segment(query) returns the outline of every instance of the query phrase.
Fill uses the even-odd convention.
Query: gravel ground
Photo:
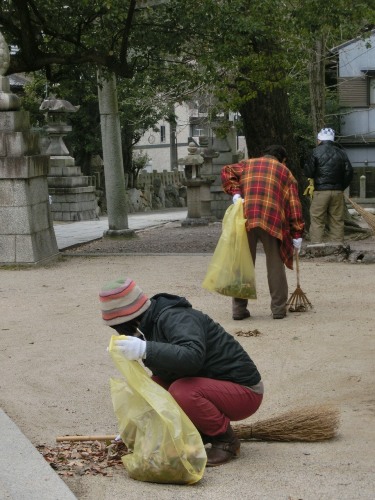
[[[221,222],[217,222],[204,226],[182,226],[180,222],[171,222],[156,228],[138,231],[134,238],[122,238],[118,239],[110,238],[102,238],[89,243],[65,250],[64,254],[78,254],[82,253],[89,254],[165,254],[176,253],[180,254],[187,253],[213,253],[221,233]]]
[[[132,254],[139,255],[198,254],[212,254],[214,251],[221,234],[222,226],[221,222],[215,222],[208,225],[182,226],[180,222],[170,222],[161,226],[138,231],[133,238],[103,238],[81,245],[69,248],[62,252],[66,255],[128,255]],[[346,239],[346,246],[350,247],[338,252],[327,249],[320,252],[306,253],[306,247],[310,242],[304,239],[302,250],[300,255],[303,260],[304,256],[309,259],[334,262],[348,260],[356,263],[358,255],[364,263],[375,263],[375,236],[363,238],[364,234],[355,234],[350,237],[355,239]],[[257,252],[263,254],[263,248],[260,243]]]
[[[191,486],[166,485],[132,480],[124,468],[107,470],[109,474],[61,476],[79,500],[137,500],[141,498],[161,500],[220,500],[224,498],[260,500],[374,500],[375,429],[374,370],[374,303],[375,286],[373,266],[305,260],[301,266],[302,288],[313,305],[313,309],[300,313],[290,313],[281,321],[274,321],[270,313],[265,257],[261,253],[256,261],[257,299],[250,302],[251,317],[241,322],[231,320],[231,298],[208,292],[201,285],[210,260],[211,254],[123,255],[75,255],[71,253],[53,264],[25,269],[0,269],[1,334],[0,339],[0,406],[35,446],[55,447],[57,436],[77,434],[86,435],[116,434],[118,430],[110,396],[109,379],[120,376],[106,350],[112,331],[102,323],[97,294],[102,284],[119,276],[129,275],[151,296],[162,291],[185,296],[193,305],[213,318],[240,342],[258,366],[266,387],[264,401],[256,415],[241,423],[253,423],[308,405],[331,404],[339,408],[341,417],[337,438],[322,442],[283,442],[250,441],[241,443],[241,457],[221,467],[206,470],[201,482]],[[204,237],[212,228],[184,228],[182,234]],[[291,293],[296,282],[295,271],[286,270]],[[163,234],[168,232],[168,225],[153,233],[167,245]]]

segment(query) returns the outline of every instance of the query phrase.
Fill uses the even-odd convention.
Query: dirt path
[[[195,486],[183,487],[136,482],[128,478],[125,470],[116,471],[113,477],[93,476],[76,476],[64,479],[78,498],[88,500],[156,498],[165,499],[298,499],[372,499],[374,495],[375,432],[374,359],[375,318],[374,307],[375,285],[375,266],[309,261],[301,262],[301,286],[315,308],[310,312],[289,314],[285,320],[275,321],[270,315],[264,256],[259,255],[256,266],[258,298],[251,306],[252,318],[243,322],[232,321],[230,311],[230,299],[207,292],[200,287],[211,255],[123,256],[102,257],[65,257],[57,264],[37,269],[19,270],[0,269],[1,334],[0,339],[0,405],[34,444],[54,444],[56,436],[67,434],[115,434],[117,430],[109,393],[109,377],[118,375],[106,351],[111,331],[101,323],[97,294],[102,283],[121,275],[129,275],[150,295],[163,291],[185,296],[197,307],[213,317],[235,336],[237,331],[259,330],[261,335],[254,337],[237,337],[258,365],[266,387],[264,403],[252,420],[260,420],[289,409],[316,403],[335,403],[341,408],[340,435],[332,441],[314,444],[249,442],[243,443],[240,458],[222,467],[207,470],[202,481]],[[294,272],[288,271],[290,293],[295,289],[296,280]]]

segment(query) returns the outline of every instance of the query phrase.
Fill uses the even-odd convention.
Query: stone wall
[[[169,171],[157,172],[155,171],[151,173],[143,172],[139,174],[137,181],[137,188],[127,189],[127,207],[128,213],[141,212],[176,207],[186,207],[186,186],[182,185],[185,178],[185,173],[180,171]],[[97,173],[92,179],[96,186],[96,191],[101,215],[106,214],[106,207],[104,177]],[[125,181],[127,186],[127,180],[125,175]]]

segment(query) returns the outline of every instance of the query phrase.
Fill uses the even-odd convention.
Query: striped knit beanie
[[[104,285],[99,295],[103,320],[109,326],[117,325],[132,320],[147,310],[151,304],[148,298],[132,279],[128,278],[120,278]]]

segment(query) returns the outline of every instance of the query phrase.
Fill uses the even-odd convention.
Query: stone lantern
[[[45,127],[45,131],[47,132],[50,142],[45,152],[46,155],[55,156],[65,156],[70,154],[63,140],[63,137],[72,131],[72,127],[67,123],[67,114],[69,113],[78,111],[79,106],[75,106],[66,100],[58,99],[54,97],[49,97],[43,101],[39,109],[42,111],[46,111],[47,119],[47,124]]]
[[[187,208],[188,210],[187,217],[182,223],[182,225],[208,225],[210,214],[210,198],[209,187],[212,182],[210,179],[205,179],[201,177],[201,169],[204,162],[204,159],[200,153],[198,148],[194,142],[190,142],[188,146],[188,155],[178,160],[178,164],[185,166],[185,179],[184,183],[187,187]]]
[[[53,96],[44,100],[39,109],[46,112],[47,123],[45,128],[48,138],[43,153],[49,157],[49,173],[48,178],[49,194],[52,200],[51,210],[54,221],[70,221],[93,220],[98,218],[98,206],[92,177],[82,175],[81,168],[75,165],[75,160],[70,155],[69,151],[64,142],[63,137],[71,131],[72,127],[67,122],[69,113],[77,112],[79,108],[67,101]]]

